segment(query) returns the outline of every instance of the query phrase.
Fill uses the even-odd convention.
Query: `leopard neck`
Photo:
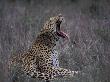
[[[39,43],[43,45],[49,47],[47,48],[52,48],[56,46],[56,43],[59,39],[58,35],[54,32],[55,33],[49,32],[45,32],[39,35],[38,36],[35,42],[35,43]]]

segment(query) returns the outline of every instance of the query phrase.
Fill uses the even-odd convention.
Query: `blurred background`
[[[70,38],[67,44],[63,45],[64,41],[64,40],[61,39],[58,44],[57,48],[60,54],[59,53],[60,66],[66,68],[73,70],[79,70],[82,72],[79,74],[75,75],[75,77],[71,78],[65,78],[52,81],[53,82],[110,82],[110,0],[0,0],[0,82],[13,82],[9,79],[13,77],[9,74],[7,63],[10,56],[14,53],[16,54],[28,49],[36,38],[37,35],[41,29],[43,25],[43,24],[49,17],[57,15],[60,13],[65,17],[65,23],[62,24],[63,30],[68,33],[68,34]],[[33,79],[23,75],[19,75],[18,80],[17,78],[15,82],[42,82],[36,79]]]

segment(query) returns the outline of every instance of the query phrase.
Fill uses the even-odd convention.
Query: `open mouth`
[[[62,21],[58,20],[56,23],[56,29],[57,35],[63,38],[68,38],[67,34],[65,32],[61,31],[61,25]]]

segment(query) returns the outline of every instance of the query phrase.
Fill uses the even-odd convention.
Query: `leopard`
[[[10,60],[11,58],[10,62],[10,66],[14,65],[15,66],[21,66],[22,71],[27,75],[32,78],[37,78],[41,80],[44,80],[46,82],[51,82],[51,80],[53,80],[60,77],[60,78],[65,77],[72,77],[76,74],[78,74],[78,71],[71,71],[70,69],[66,69],[59,66],[58,58],[52,57],[53,56],[55,47],[57,43],[61,38],[66,39],[68,39],[68,35],[65,32],[61,31],[61,23],[65,20],[63,16],[60,13],[59,15],[51,17],[44,23],[43,27],[37,36],[35,40],[32,44],[32,45],[28,50],[21,54],[19,54],[16,56],[11,57]],[[58,62],[55,62],[56,61]]]

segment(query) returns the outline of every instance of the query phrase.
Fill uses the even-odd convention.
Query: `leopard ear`
[[[57,15],[60,17],[62,17],[62,14],[60,13]]]

